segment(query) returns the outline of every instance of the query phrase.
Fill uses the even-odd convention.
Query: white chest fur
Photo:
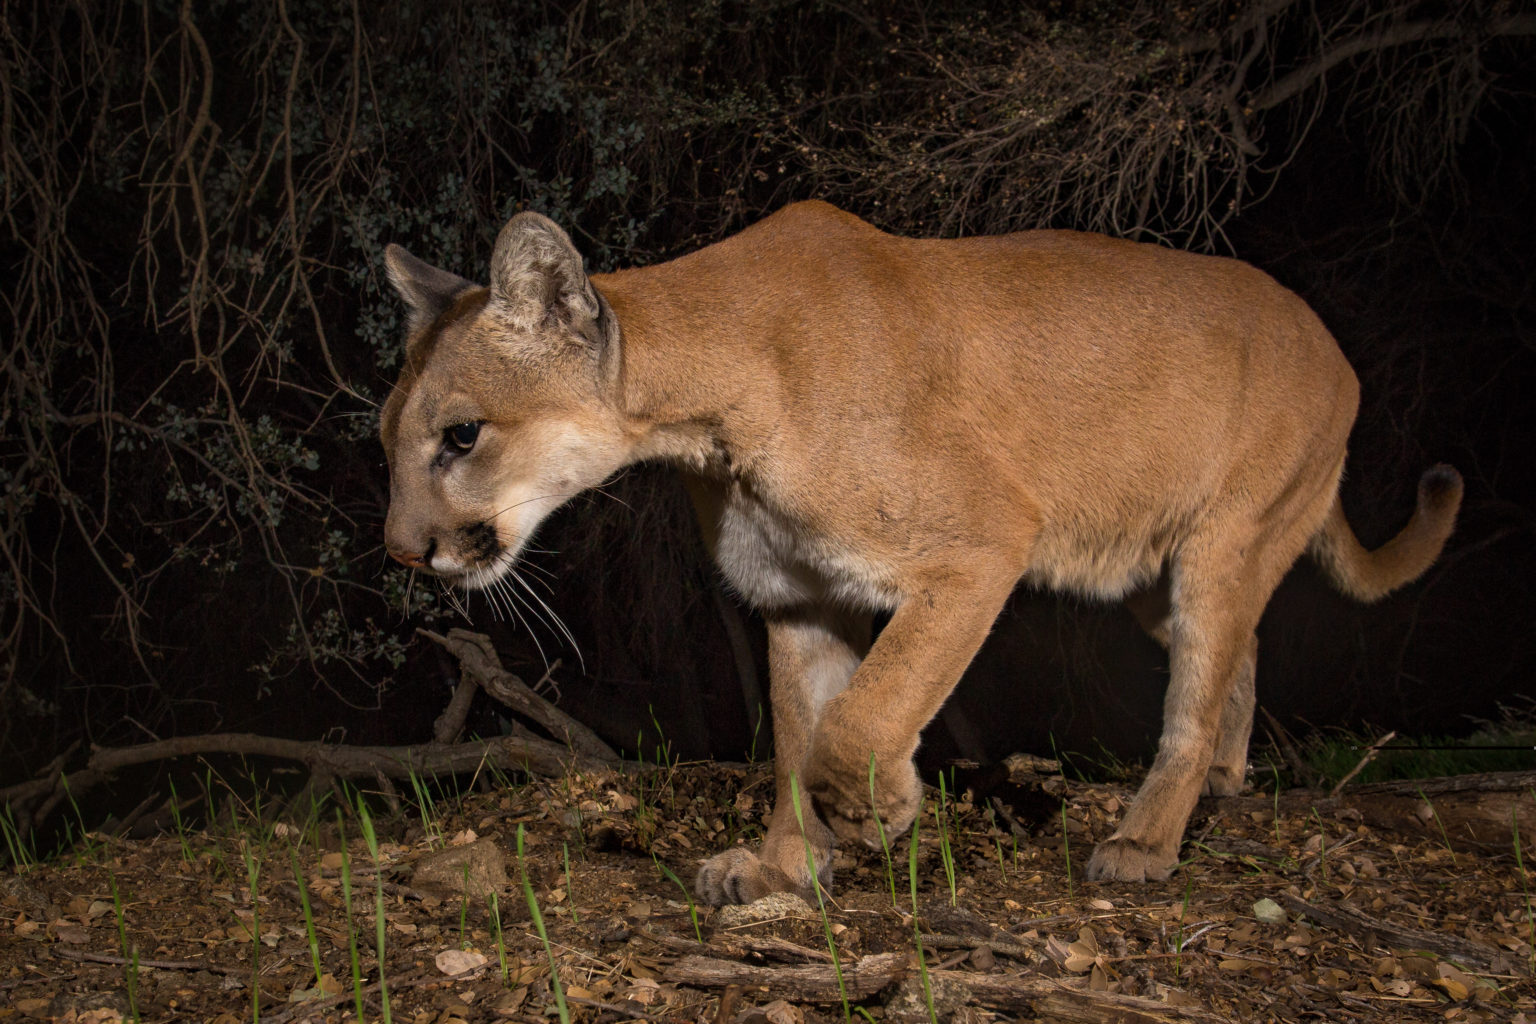
[[[900,591],[893,572],[874,558],[832,538],[811,526],[783,513],[739,483],[733,482],[726,487],[716,543],[716,558],[729,582],[751,603],[763,609],[784,608],[806,603],[830,601],[860,609],[891,609],[900,602]]]

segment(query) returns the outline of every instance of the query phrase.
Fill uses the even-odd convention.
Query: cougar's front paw
[[[1138,841],[1122,837],[1112,837],[1098,845],[1090,856],[1086,877],[1093,881],[1141,882],[1166,880],[1176,862],[1176,852],[1159,852]]]
[[[915,818],[920,806],[921,784],[910,757],[876,757],[871,791],[870,765],[867,754],[856,760],[840,756],[832,743],[815,743],[806,762],[804,786],[814,799],[818,810],[840,840],[861,842],[871,849],[882,848],[882,829],[886,842],[906,830]]]
[[[814,898],[809,885],[801,885],[782,870],[760,858],[757,852],[743,847],[734,847],[704,861],[696,877],[695,894],[703,901],[715,906],[750,903],[774,892],[794,892],[808,899]]]

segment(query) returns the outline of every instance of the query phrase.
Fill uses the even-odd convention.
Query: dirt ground
[[[1094,841],[1110,834],[1130,789],[1046,780],[1033,802],[930,796],[918,835],[915,916],[906,835],[892,842],[890,870],[880,851],[840,850],[826,913],[791,898],[724,910],[690,906],[688,894],[699,857],[759,835],[773,792],[768,766],[683,765],[666,770],[537,780],[377,821],[377,861],[355,821],[303,831],[280,825],[243,834],[183,833],[140,842],[93,836],[73,856],[0,877],[0,1021],[112,1021],[344,1021],[364,1017],[427,1024],[558,1019],[552,962],[572,1021],[802,1022],[854,1017],[878,1021],[1045,1019],[1076,1021],[1536,1021],[1531,908],[1519,845],[1477,853],[1430,833],[1411,835],[1370,825],[1357,809],[1260,796],[1202,804],[1188,830],[1184,865],[1168,882],[1146,885],[1086,884],[1081,871]],[[549,942],[541,940],[523,885],[524,872]],[[383,982],[377,968],[382,900]]]

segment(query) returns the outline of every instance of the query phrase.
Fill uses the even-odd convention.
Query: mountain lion
[[[778,802],[761,849],[733,848],[703,862],[697,890],[712,903],[747,902],[779,889],[810,895],[812,881],[789,793],[800,784],[816,872],[829,885],[833,839],[877,841],[875,811],[888,835],[910,826],[921,792],[912,760],[921,728],[940,710],[1019,581],[1127,603],[1171,657],[1162,736],[1152,768],[1116,831],[1092,852],[1088,876],[1125,882],[1167,878],[1199,794],[1233,794],[1242,786],[1254,702],[1255,628],[1274,588],[1303,551],[1346,593],[1370,601],[1424,573],[1453,529],[1463,485],[1450,466],[1426,471],[1409,525],[1379,551],[1361,548],[1337,498],[1359,383],[1335,342],[1303,300],[1245,263],[1062,230],[935,241],[893,237],[823,202],[790,206],[731,238],[665,264],[588,277],[568,236],[545,216],[519,213],[499,232],[486,288],[422,262],[395,245],[386,250],[387,275],[410,308],[405,370],[383,409],[381,434],[391,473],[386,547],[398,561],[467,588],[488,587],[511,568],[541,520],[564,501],[638,460],[663,459],[683,470],[713,554],[730,586],[763,613],[768,633]],[[892,613],[871,645],[870,612]]]

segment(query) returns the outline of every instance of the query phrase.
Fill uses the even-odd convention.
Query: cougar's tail
[[[1321,530],[1312,539],[1309,551],[1340,590],[1361,601],[1372,602],[1417,578],[1436,560],[1454,527],[1463,494],[1463,479],[1453,467],[1440,463],[1425,472],[1419,482],[1417,508],[1403,530],[1378,549],[1368,552],[1354,535],[1337,497]]]

